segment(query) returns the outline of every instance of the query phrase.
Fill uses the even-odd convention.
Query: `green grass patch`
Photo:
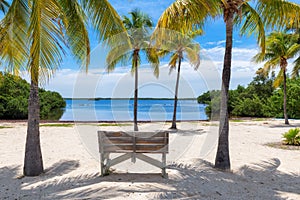
[[[200,125],[205,126],[218,126],[218,124],[214,123],[203,123]]]
[[[233,122],[244,122],[244,120],[238,119],[234,119],[229,121]]]
[[[119,124],[113,123],[104,123],[97,125],[103,127],[119,126],[130,126],[133,124],[125,123],[117,123]]]
[[[6,126],[0,126],[0,129],[12,128],[14,127]]]
[[[72,127],[75,125],[73,124],[61,124],[57,123],[59,124],[41,124],[40,127]]]
[[[268,119],[264,118],[254,118],[256,119],[252,119],[252,121],[266,121]]]

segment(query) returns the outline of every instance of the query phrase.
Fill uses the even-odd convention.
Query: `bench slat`
[[[129,133],[121,132],[110,132],[102,131],[99,133],[106,137],[110,138],[115,137],[133,137],[133,136],[141,138],[158,137],[168,137],[168,132],[158,132],[154,133],[146,132],[127,132]]]
[[[146,138],[142,138],[136,137],[136,144],[168,144],[166,139],[163,137]],[[103,139],[103,143],[106,144],[106,143],[113,144],[132,144],[133,142],[133,141],[132,137],[122,137],[108,138],[104,137]]]
[[[135,148],[135,152],[138,153],[167,153],[168,151],[168,146],[166,145],[136,145]],[[134,146],[132,145],[104,145],[103,147],[103,151],[106,152],[122,153],[125,152],[133,152]]]

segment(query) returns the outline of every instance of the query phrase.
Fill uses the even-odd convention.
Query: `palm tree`
[[[226,28],[226,38],[225,51],[222,76],[221,101],[219,133],[218,147],[215,162],[215,167],[224,170],[230,170],[229,145],[228,136],[229,138],[229,131],[228,98],[231,73],[232,54],[233,28],[234,24],[239,25],[242,34],[256,34],[258,42],[262,49],[262,52],[265,52],[265,28],[283,27],[289,24],[292,18],[297,18],[300,8],[298,4],[289,2],[284,0],[274,0],[270,1],[266,0],[258,0],[251,2],[243,0],[177,0],[166,9],[162,15],[158,23],[158,28],[168,28],[181,31],[188,28],[190,29],[196,26],[203,25],[206,16],[210,14],[214,16],[222,13]],[[205,9],[205,12],[200,12],[199,9]]]
[[[177,66],[177,76],[175,88],[174,104],[174,108],[172,122],[170,129],[177,129],[176,122],[177,105],[178,99],[179,80],[180,78],[181,63],[184,58],[184,53],[186,53],[187,60],[188,60],[190,64],[194,67],[195,71],[199,67],[200,63],[200,46],[198,43],[194,43],[192,40],[198,33],[199,35],[199,30],[198,32],[194,32],[186,36],[181,34],[174,34],[170,40],[164,40],[165,42],[159,47],[162,49],[159,53],[159,55],[163,57],[169,55],[170,55],[170,63],[169,61],[170,72],[174,69],[176,69],[176,64]]]
[[[300,53],[300,45],[297,44],[298,36],[293,34],[289,34],[282,32],[273,32],[267,37],[266,42],[266,53],[259,52],[253,59],[256,63],[265,62],[264,67],[260,71],[264,74],[268,74],[272,68],[273,69],[278,66],[280,67],[280,71],[275,81],[273,86],[278,87],[281,82],[283,82],[284,98],[283,104],[284,112],[285,124],[289,124],[287,112],[287,104],[286,106],[287,101],[286,78],[286,73],[288,64],[288,60],[293,58]],[[299,68],[299,64],[295,63],[295,68]]]
[[[100,39],[108,37],[112,33],[123,28],[121,21],[116,13],[107,1],[94,1],[82,0],[80,5],[77,1],[63,0],[13,0],[11,5],[0,26],[0,36],[1,56],[7,65],[6,70],[13,73],[17,73],[21,70],[25,70],[29,73],[31,81],[30,94],[28,102],[28,121],[24,165],[23,172],[25,176],[37,176],[43,172],[43,163],[40,142],[39,119],[39,104],[38,87],[40,83],[46,83],[60,65],[67,48],[70,48],[75,58],[84,64],[86,69],[89,64],[89,59],[90,47],[88,33],[86,27],[87,18],[81,6],[84,6],[92,20],[94,25],[99,32]]]
[[[125,16],[123,18],[123,22],[126,29],[125,37],[118,35],[117,38],[113,38],[116,46],[112,47],[107,56],[107,67],[108,71],[112,71],[116,66],[119,62],[126,64],[131,59],[132,65],[131,72],[135,74],[134,97],[134,131],[138,131],[137,118],[138,96],[138,70],[141,60],[140,53],[144,52],[148,61],[154,69],[154,75],[158,76],[159,59],[154,48],[151,47],[150,40],[150,29],[153,25],[151,18],[147,14],[143,13],[137,9],[136,9],[131,12],[129,12],[131,19]],[[128,38],[128,42],[123,43],[124,39]]]

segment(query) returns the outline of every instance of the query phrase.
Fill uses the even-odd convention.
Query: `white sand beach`
[[[270,147],[264,144],[271,142],[281,142],[282,134],[291,128],[300,126],[300,121],[290,120],[291,126],[285,126],[282,120],[270,120],[266,121],[247,121],[230,123],[230,151],[232,172],[224,172],[218,171],[212,167],[216,152],[217,122],[186,122],[178,123],[179,132],[170,134],[170,151],[167,156],[168,166],[167,171],[168,175],[167,179],[162,178],[159,169],[138,161],[134,164],[129,160],[113,167],[116,171],[108,176],[100,177],[96,134],[97,130],[131,130],[133,126],[98,126],[94,124],[75,124],[71,127],[41,127],[41,144],[45,173],[38,177],[22,177],[22,168],[24,156],[26,131],[26,123],[20,122],[16,123],[0,122],[0,126],[9,127],[0,129],[0,199],[103,199],[238,199],[300,199],[300,150],[287,150]],[[166,130],[171,124],[157,123],[139,123],[140,130],[146,131]]]

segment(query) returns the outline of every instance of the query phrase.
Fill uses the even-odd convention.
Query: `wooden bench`
[[[119,131],[119,132],[98,131],[98,142],[99,146],[101,171],[101,176],[108,174],[110,167],[117,164],[122,162],[131,158],[131,162],[135,163],[136,158],[155,166],[162,170],[162,176],[166,178],[166,153],[168,153],[169,133],[167,132],[127,132],[127,133]],[[158,154],[162,154],[162,162],[146,155],[144,153]],[[110,153],[122,153],[122,155],[112,159],[108,158]]]

